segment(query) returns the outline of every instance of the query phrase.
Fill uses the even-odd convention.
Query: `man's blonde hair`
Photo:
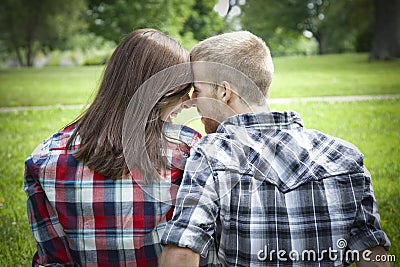
[[[236,81],[226,80],[230,77],[224,77],[223,71],[210,71],[209,76],[212,79],[218,84],[225,80],[234,84],[238,94],[246,101],[253,103],[262,104],[268,95],[268,91],[272,80],[274,69],[270,51],[266,44],[262,39],[247,31],[237,31],[218,35],[206,39],[194,46],[190,53],[191,61],[205,61],[218,63],[226,65],[239,71],[248,76],[251,81],[255,83],[259,90],[252,90],[248,80],[242,79],[237,79]]]

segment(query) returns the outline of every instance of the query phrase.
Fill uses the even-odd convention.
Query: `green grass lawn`
[[[270,93],[271,98],[286,97],[319,96],[355,95],[396,94],[400,94],[400,59],[392,61],[380,62],[367,62],[367,54],[347,54],[345,55],[331,55],[308,57],[282,57],[274,59],[275,67],[275,74]]]
[[[343,55],[334,55],[303,57],[274,57],[275,69],[275,75],[270,94],[271,98],[286,97],[350,95],[387,94],[400,94],[400,60],[380,62],[367,62],[367,54],[347,54]],[[47,67],[40,69],[0,69],[0,107],[11,106],[26,106],[68,104],[83,104],[87,102],[97,88],[104,66],[91,66],[89,67]]]
[[[392,240],[392,248],[389,253],[400,257],[400,143],[400,100],[389,100],[337,103],[299,103],[272,105],[271,110],[294,110],[302,114],[306,128],[315,128],[353,143],[365,154],[365,163],[372,175],[375,193],[381,213],[382,226]],[[0,113],[0,177],[0,266],[29,266],[36,247],[28,225],[25,203],[26,197],[23,188],[23,180],[24,160],[40,142],[72,120],[80,113],[80,109],[67,109],[54,108],[49,110],[34,110]],[[399,61],[368,64],[365,60],[366,55],[347,55],[304,58],[276,58],[276,78],[271,96],[278,97],[325,95],[319,89],[323,87],[328,88],[330,96],[335,94],[339,89],[332,85],[322,86],[329,82],[331,73],[341,73],[344,82],[335,82],[348,90],[344,95],[363,94],[400,93],[400,80],[394,74],[400,71]],[[103,67],[56,68],[9,70],[0,70],[0,106],[71,104],[85,104],[92,93],[98,82]],[[301,76],[306,74],[315,81],[308,91],[297,89],[308,84]],[[382,85],[377,86],[375,73],[380,73],[387,78],[381,79]],[[189,125],[202,131],[201,122],[192,120]],[[4,81],[18,89],[18,94],[5,88]],[[277,72],[291,71],[293,78],[285,78]],[[361,76],[359,83],[352,79],[348,72]],[[181,121],[190,122],[186,116],[180,116]],[[287,85],[280,87],[279,79]],[[400,266],[393,262],[391,266]]]
[[[399,178],[400,168],[399,164],[400,160],[400,137],[399,133],[400,125],[399,109],[400,105],[400,100],[386,100],[382,101],[370,101],[351,103],[337,103],[333,104],[323,103],[297,103],[290,106],[284,105],[277,105],[272,107],[273,110],[283,110],[292,109],[302,114],[306,127],[318,129],[352,142],[365,154],[365,163],[372,175],[376,197],[380,208],[383,228],[388,234],[392,242],[391,254],[400,255],[400,231],[398,227],[400,223],[400,198],[399,194],[400,190]],[[0,246],[0,266],[28,266],[35,248],[34,242],[29,229],[25,207],[26,198],[23,189],[23,162],[32,150],[44,139],[78,115],[81,110],[64,110],[57,108],[52,110],[38,111],[23,111],[0,114],[0,141],[3,145],[0,149],[0,155],[2,159],[0,166],[0,175],[1,179],[0,188],[0,238],[2,242]],[[191,123],[196,129],[202,130],[199,121]]]
[[[26,210],[26,196],[23,190],[23,181],[24,161],[37,145],[51,134],[59,129],[78,115],[80,110],[69,110],[54,109],[42,111],[29,111],[4,113],[0,113],[0,141],[2,145],[0,147],[0,156],[1,160],[0,165],[0,230],[0,266],[29,266],[35,249],[35,244],[31,233],[29,227]]]
[[[104,66],[87,66],[85,67],[56,67],[34,68],[6,69],[0,69],[0,107],[17,106],[36,106],[45,105],[68,104],[86,104],[97,89]]]

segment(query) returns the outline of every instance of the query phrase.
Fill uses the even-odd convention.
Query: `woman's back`
[[[184,143],[183,147],[179,142],[168,142],[162,148],[162,154],[166,155],[171,168],[163,170],[160,183],[143,184],[139,171],[132,171],[132,176],[119,179],[104,176],[92,171],[83,163],[77,160],[73,155],[80,145],[79,135],[70,149],[66,149],[67,142],[75,129],[74,124],[55,134],[40,145],[26,161],[25,190],[29,197],[28,214],[34,236],[41,248],[34,257],[34,262],[41,263],[53,262],[75,264],[82,266],[110,266],[122,264],[129,266],[157,266],[162,247],[160,241],[166,221],[171,219],[174,201],[184,165],[190,149],[200,138],[200,134],[190,128],[163,122],[163,128],[165,136],[172,136]]]

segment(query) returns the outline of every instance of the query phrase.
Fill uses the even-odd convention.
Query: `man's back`
[[[363,157],[359,151],[344,142],[317,131],[304,129],[300,118],[294,113],[252,113],[233,116],[220,125],[216,134],[207,135],[192,151],[191,156],[185,171],[185,176],[177,202],[181,204],[175,212],[181,216],[168,225],[164,242],[188,247],[204,256],[211,241],[215,226],[215,220],[219,221],[216,231],[221,263],[226,266],[264,266],[268,264],[285,265],[302,264],[306,266],[318,265],[341,266],[346,259],[346,250],[361,250],[379,245],[388,247],[390,243],[379,225],[376,202],[373,195],[370,177],[365,172],[363,165]],[[188,237],[198,235],[202,237],[193,245]],[[179,236],[171,234],[179,232]]]

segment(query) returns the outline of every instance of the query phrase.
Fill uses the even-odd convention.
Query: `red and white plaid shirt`
[[[59,263],[65,266],[157,266],[162,247],[160,241],[167,221],[171,218],[176,191],[168,189],[167,193],[170,201],[163,201],[154,197],[154,192],[163,191],[165,195],[165,188],[154,188],[154,184],[148,191],[138,181],[134,174],[129,178],[114,179],[106,177],[92,171],[84,164],[73,157],[73,153],[79,148],[79,137],[71,150],[65,150],[66,143],[75,129],[74,124],[53,135],[38,146],[25,162],[25,181],[24,188],[28,197],[27,204],[28,216],[32,232],[37,244],[38,250],[33,258],[33,266],[46,265],[53,263]],[[170,163],[183,167],[189,154],[189,150],[201,137],[199,133],[187,127],[168,123],[164,123],[164,131],[167,136],[177,137],[189,146],[184,152],[179,144],[168,143],[165,153]],[[171,170],[165,170],[163,179],[170,184],[180,185],[182,176],[182,168],[175,168]]]

